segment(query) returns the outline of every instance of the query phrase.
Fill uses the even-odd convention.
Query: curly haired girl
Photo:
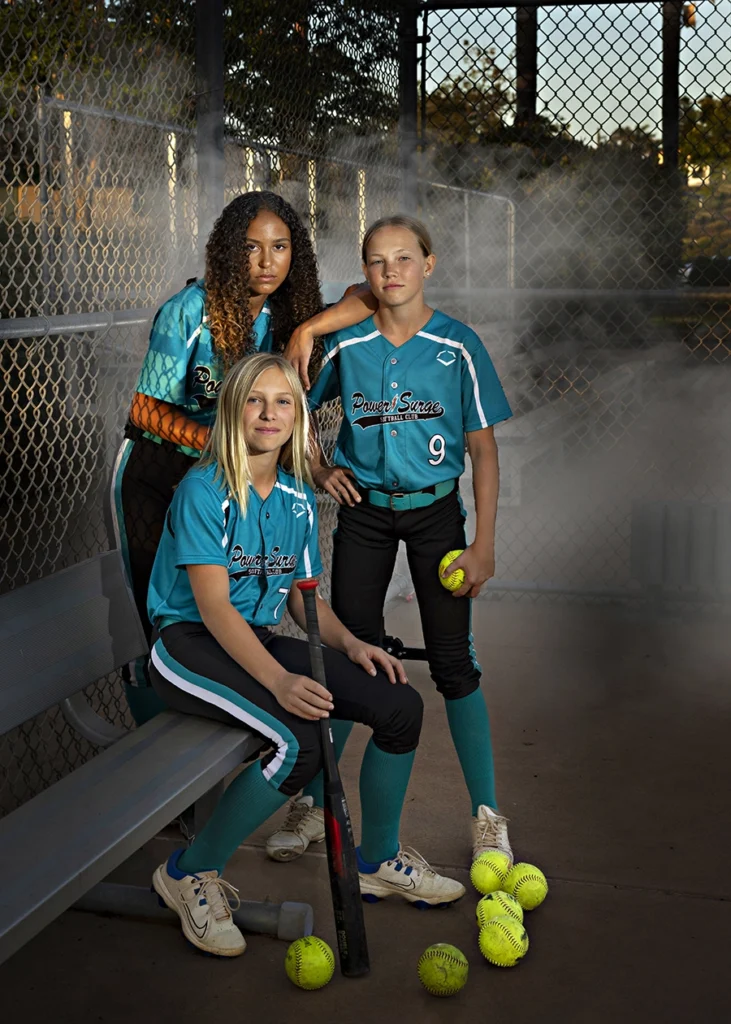
[[[165,519],[175,488],[200,455],[215,420],[217,401],[225,372],[246,356],[256,351],[281,352],[297,326],[322,310],[316,258],[307,232],[294,208],[278,195],[267,191],[242,194],[227,205],[214,225],[206,247],[205,279],[193,281],[162,305],[154,319],[148,349],[137,384],[125,436],[115,463],[112,484],[114,529],[148,641],[150,629],[145,607],[149,580]],[[129,672],[127,695],[133,715],[139,723],[160,710],[142,658]],[[315,343],[313,360],[320,356],[322,347]]]

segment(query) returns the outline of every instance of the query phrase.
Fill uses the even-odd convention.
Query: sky
[[[568,123],[574,135],[585,140],[608,134],[620,125],[643,125],[659,132],[661,109],[661,6],[660,2],[601,6],[540,8],[538,14],[538,112]],[[427,23],[430,40],[427,64],[428,88],[432,88],[457,68],[464,50],[462,40],[497,49],[496,59],[513,81],[514,9],[483,9],[431,12]],[[731,0],[697,0],[697,27],[681,29],[681,93],[695,99],[707,94],[718,96],[731,93]]]

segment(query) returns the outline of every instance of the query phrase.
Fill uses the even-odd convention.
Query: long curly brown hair
[[[275,353],[282,352],[295,328],[323,309],[316,258],[309,236],[294,208],[276,193],[256,190],[239,196],[226,206],[214,225],[206,246],[206,304],[214,351],[225,371],[254,350],[253,320],[249,308],[249,254],[245,246],[250,223],[263,209],[272,212],[286,224],[291,234],[292,253],[290,270],[284,282],[267,300],[272,312],[272,329]],[[312,373],[323,355],[321,339],[316,339],[311,361]]]

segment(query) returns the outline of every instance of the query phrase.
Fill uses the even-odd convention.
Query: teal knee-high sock
[[[331,728],[336,759],[339,761],[353,726],[352,722],[331,719]],[[322,808],[324,804],[324,784],[321,770],[310,783],[303,789],[303,795],[313,797],[313,805]]]
[[[183,852],[178,862],[179,869],[191,874],[213,869],[221,873],[226,863],[244,840],[286,802],[288,797],[280,792],[264,778],[260,762],[256,761],[243,770],[227,788],[207,823],[188,849]]]
[[[366,748],[360,774],[360,794],[362,818],[362,836],[359,852],[362,860],[371,864],[377,864],[394,857],[399,850],[399,830],[401,813],[416,751],[402,754],[387,753],[379,749],[371,738]]]
[[[476,815],[478,806],[485,804],[496,810],[497,804],[489,715],[482,690],[479,688],[467,696],[454,700],[445,700],[448,721],[451,734],[472,803],[472,814]]]

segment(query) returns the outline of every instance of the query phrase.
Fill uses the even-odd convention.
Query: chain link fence
[[[674,597],[729,592],[723,564],[731,486],[725,455],[731,438],[731,419],[723,398],[728,386],[731,317],[731,73],[729,63],[731,3],[702,1],[696,4],[544,5],[521,8],[429,4],[418,15],[419,96],[419,179],[466,188],[472,204],[484,192],[487,229],[471,230],[469,246],[464,243],[464,215],[452,192],[421,184],[420,210],[437,237],[440,266],[433,299],[476,327],[495,360],[517,415],[497,430],[502,461],[496,596],[552,593],[627,599],[656,587]]]
[[[731,545],[730,486],[725,460],[731,429],[727,389],[731,283],[731,87],[729,63],[731,0],[605,5],[440,8],[438,2],[400,9],[385,1],[246,0],[223,10],[221,153],[204,152],[202,101],[215,91],[201,76],[194,2],[170,0],[149,9],[129,0],[84,5],[72,0],[20,0],[0,7],[2,162],[0,234],[0,406],[4,415],[0,542],[4,590],[30,582],[111,546],[105,510],[108,481],[156,306],[202,270],[201,253],[214,207],[251,188],[272,188],[293,204],[311,232],[328,301],[360,276],[359,246],[367,223],[404,205],[404,177],[414,176],[415,205],[432,230],[439,259],[433,301],[474,326],[487,343],[517,415],[498,429],[502,480],[495,596],[549,593],[628,598],[648,587],[729,590],[717,554]],[[95,752],[54,710],[0,740],[2,814]],[[89,699],[110,720],[131,725],[119,680],[108,678],[89,690]],[[407,147],[406,79],[417,85],[412,154]],[[320,499],[324,564],[328,564],[334,508]],[[332,407],[322,427],[331,443],[337,430],[338,408]],[[698,540],[699,508],[705,515],[706,547]],[[677,39],[676,90],[672,89],[673,39]],[[660,547],[647,532],[660,524]],[[469,475],[462,490],[470,511]]]
[[[0,337],[4,472],[0,486],[2,590],[20,586],[113,546],[107,492],[155,307],[203,270],[201,254],[208,228],[206,205],[217,199],[202,155],[198,103],[204,85],[196,63],[196,4],[181,0],[156,5],[154,13],[134,3],[18,2],[1,7],[3,173],[0,226]],[[329,300],[360,275],[358,249],[367,221],[398,206],[396,18],[387,2],[332,4],[251,0],[223,11],[224,88],[219,206],[248,189],[274,189],[293,204],[310,230]],[[58,710],[52,710],[0,739],[0,813],[5,813],[95,753],[93,746],[71,730]],[[94,708],[112,721],[132,726],[119,678],[107,678],[86,693]],[[330,503],[321,501],[324,562],[335,517]],[[333,406],[322,426],[334,438],[339,410]]]

